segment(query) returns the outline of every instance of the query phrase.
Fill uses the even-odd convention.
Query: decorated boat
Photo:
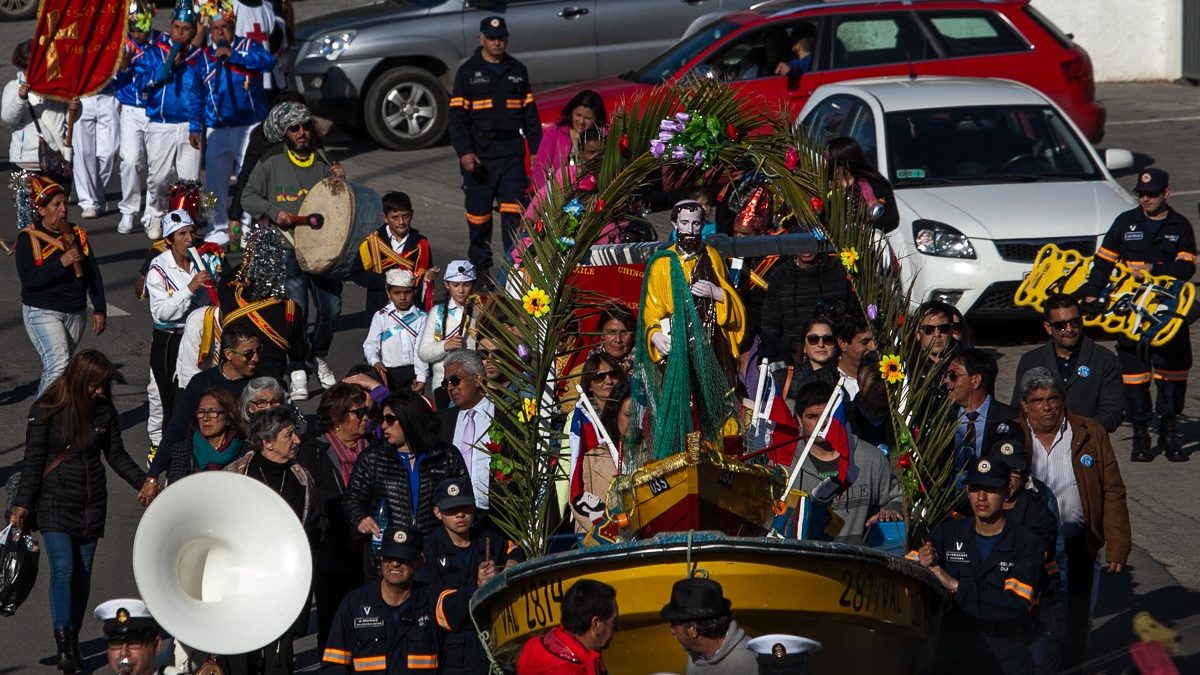
[[[559,599],[574,581],[587,577],[615,587],[620,610],[619,629],[604,656],[611,673],[684,672],[686,658],[659,612],[668,601],[672,584],[698,569],[720,581],[740,627],[751,635],[786,633],[816,639],[824,648],[812,657],[812,672],[899,675],[923,672],[935,642],[947,594],[932,574],[904,558],[861,547],[821,542],[753,537],[732,537],[714,532],[664,534],[614,545],[549,555],[510,569],[479,591],[471,602],[475,621],[491,642],[494,657],[503,668],[514,668],[516,655],[525,641],[559,622]]]

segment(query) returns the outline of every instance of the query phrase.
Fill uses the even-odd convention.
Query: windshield
[[[950,184],[1054,181],[1059,180],[1098,180],[1104,176],[1079,138],[1055,110],[1046,106],[982,106],[966,108],[914,110],[890,113],[885,116],[891,180],[896,188]]]
[[[655,85],[665,81],[701,52],[718,40],[723,38],[739,28],[738,24],[728,21],[719,20],[679,42],[641,68],[625,76],[629,81]]]

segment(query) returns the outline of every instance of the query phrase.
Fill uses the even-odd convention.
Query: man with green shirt
[[[252,169],[242,194],[242,206],[252,217],[279,226],[287,235],[296,223],[296,217],[306,195],[321,179],[331,176],[345,177],[339,167],[333,167],[315,152],[316,135],[310,111],[301,103],[283,102],[272,108],[263,124],[264,134],[268,140],[283,146],[264,155]],[[287,269],[287,296],[301,307],[303,316],[309,316],[307,298],[311,290],[316,306],[309,342],[312,346],[317,373],[322,385],[327,388],[336,384],[337,379],[323,359],[328,353],[341,307],[342,282],[338,279],[306,273],[300,268],[288,234],[285,238]],[[303,364],[297,363],[290,366],[291,396],[294,401],[308,399],[307,374]]]

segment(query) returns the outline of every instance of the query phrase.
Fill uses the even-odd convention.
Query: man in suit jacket
[[[1019,415],[1017,410],[994,399],[993,395],[995,379],[998,372],[997,362],[990,353],[976,348],[961,349],[949,362],[943,375],[943,383],[952,402],[951,413],[958,422],[954,440],[956,469],[971,465],[972,461],[983,456],[984,450],[991,447],[999,438],[1020,433],[1016,421]]]
[[[449,353],[444,362],[445,378],[442,384],[450,400],[450,405],[439,410],[442,439],[451,444],[461,453],[471,479],[477,509],[484,512],[489,508],[488,493],[490,477],[490,454],[482,448],[488,437],[488,432],[496,412],[495,404],[486,397],[483,382],[485,375],[485,368],[482,357],[476,350],[460,349]]]
[[[1121,365],[1116,355],[1110,350],[1096,343],[1084,334],[1080,309],[1076,298],[1065,294],[1053,294],[1044,303],[1044,328],[1050,339],[1046,343],[1023,354],[1018,362],[1012,400],[1020,401],[1019,384],[1024,374],[1035,367],[1044,367],[1061,377],[1065,391],[1067,408],[1077,415],[1093,419],[1111,433],[1121,425],[1124,413]]]

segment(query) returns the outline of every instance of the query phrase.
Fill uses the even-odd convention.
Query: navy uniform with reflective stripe
[[[383,599],[378,581],[349,592],[337,610],[322,659],[322,675],[363,672],[385,672],[389,675],[411,673],[439,673],[439,656],[442,641],[448,632],[465,621],[469,599],[475,587],[472,582],[470,590],[443,589],[419,582],[414,583],[409,599],[399,607],[399,617],[392,616],[394,611]]]
[[[488,554],[500,572],[510,560],[520,562],[525,559],[523,552],[510,541],[495,532],[475,529],[471,533],[472,543],[468,550],[460,549],[452,543],[445,528],[439,528],[424,540],[424,563],[417,576],[434,587],[454,588],[473,587],[478,568]],[[489,672],[489,661],[484,647],[470,622],[464,623],[446,637],[440,672],[446,675],[485,675]]]
[[[506,252],[511,249],[523,210],[522,202],[527,186],[525,163],[526,140],[530,154],[535,154],[543,136],[525,65],[506,53],[498,64],[487,63],[478,49],[456,72],[450,103],[449,128],[451,142],[458,157],[474,153],[481,159],[481,165],[476,171],[468,173],[460,165],[470,237],[469,258],[482,279],[492,266],[491,237],[493,203],[499,202],[504,247]]]
[[[997,537],[989,557],[983,561],[976,545],[975,518],[946,521],[928,535],[937,555],[937,564],[959,583],[953,596],[954,608],[943,620],[943,632],[938,651],[939,665],[935,672],[1003,673],[1007,675],[1033,672],[1033,664],[1025,639],[1033,621],[1031,611],[1037,603],[1037,587],[1044,563],[1044,544],[1035,533],[1006,519],[1004,529]]]
[[[1186,281],[1194,275],[1197,251],[1195,236],[1191,223],[1182,215],[1168,206],[1166,218],[1158,221],[1148,218],[1140,207],[1119,214],[1104,237],[1101,247],[1096,253],[1089,279],[1079,293],[1084,296],[1099,296],[1116,262],[1120,261],[1135,269],[1140,268],[1155,276],[1166,275]],[[1182,413],[1189,369],[1193,366],[1189,331],[1184,327],[1164,346],[1150,348],[1148,352],[1123,336],[1117,338],[1116,350],[1122,367],[1125,387],[1126,419],[1133,424],[1147,424],[1153,416],[1150,397],[1150,383],[1152,379],[1158,382],[1158,413],[1163,417],[1174,417]]]

